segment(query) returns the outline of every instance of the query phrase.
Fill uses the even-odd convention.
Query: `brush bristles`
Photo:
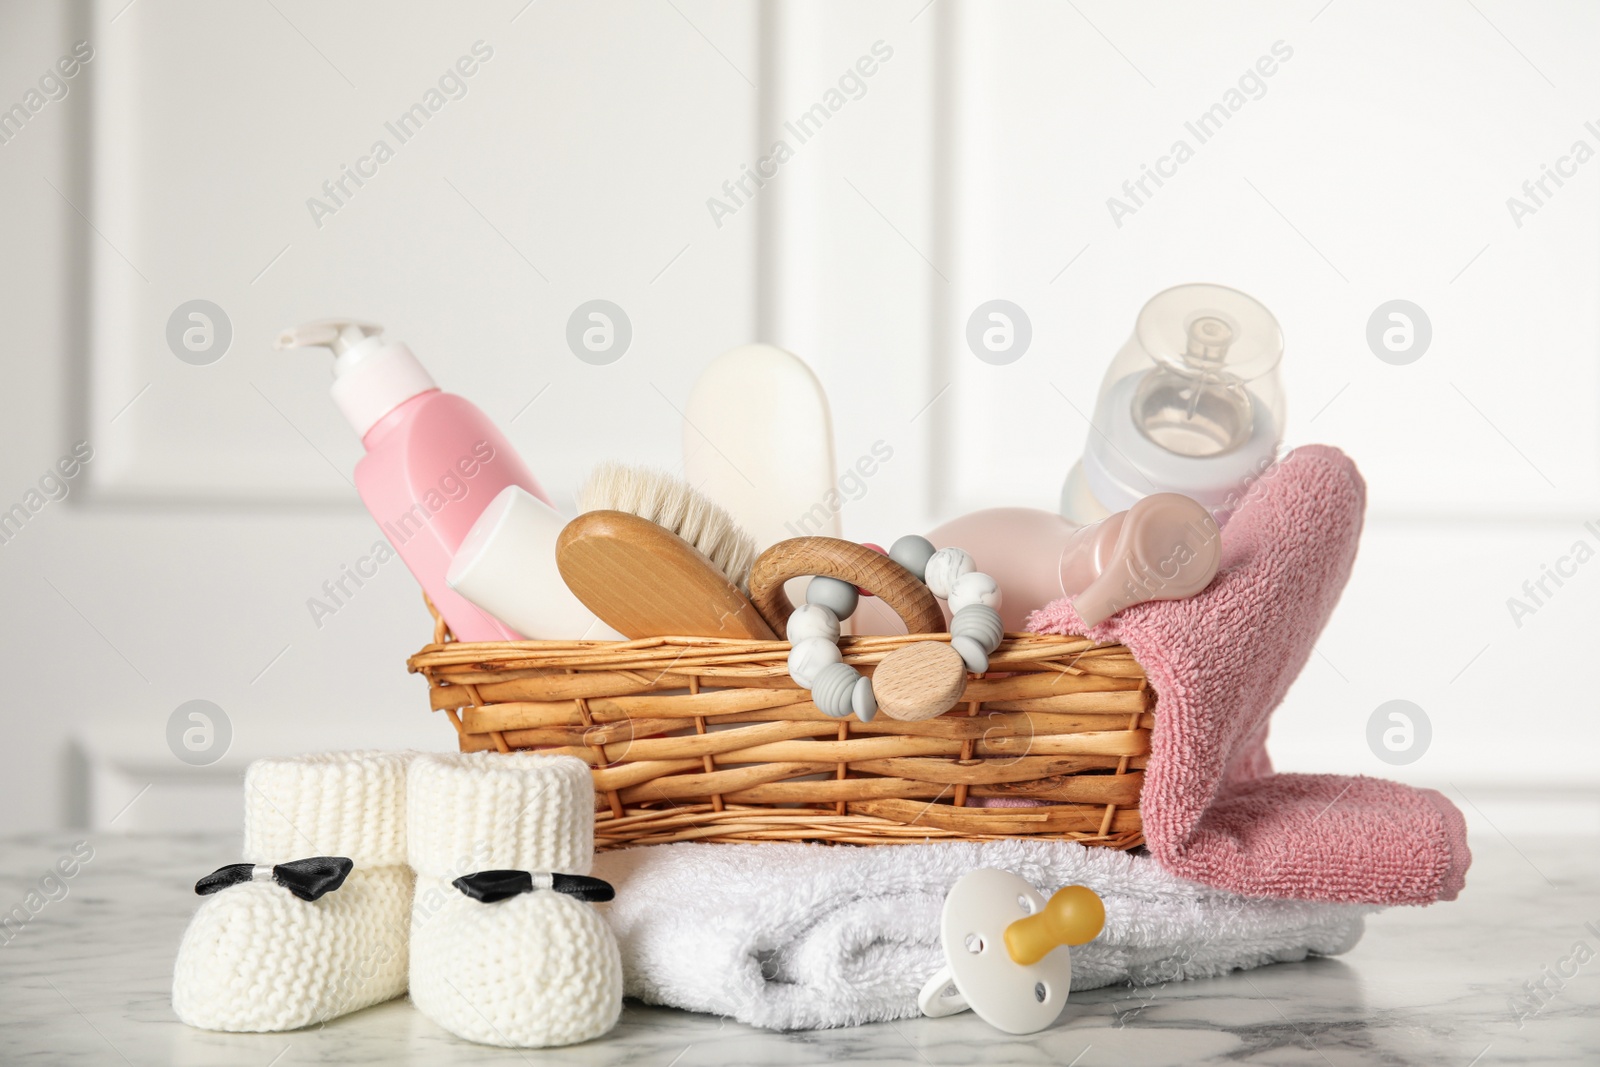
[[[683,480],[662,471],[610,462],[599,465],[578,493],[579,511],[612,510],[625,512],[644,518],[676,534],[709,558],[714,566],[745,592],[749,572],[758,552],[754,540],[738,526],[725,510]]]

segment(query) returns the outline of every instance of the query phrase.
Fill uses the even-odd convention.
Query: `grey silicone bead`
[[[830,608],[837,618],[842,620],[851,616],[857,608],[859,596],[854,585],[831,577],[820,576],[812,578],[807,588],[806,595],[807,603]]]
[[[967,636],[953,636],[950,641],[950,647],[959,653],[968,671],[980,674],[987,672],[988,668],[988,654],[974,638]]]
[[[998,612],[993,608],[983,605],[970,605],[963,608],[952,617],[949,630],[953,637],[960,636],[971,638],[987,653],[992,653],[999,645],[1003,637],[1004,627]]]
[[[920,581],[924,581],[927,563],[936,550],[929,540],[918,535],[910,534],[901,537],[892,544],[889,550],[889,557],[914,575]]]
[[[875,718],[877,711],[877,703],[873,692],[870,678],[863,676],[858,680],[852,693],[852,704],[854,712],[860,721],[864,723],[869,723]]]
[[[853,710],[853,694],[857,684],[862,677],[854,667],[843,663],[833,663],[818,673],[811,690],[812,699],[823,713],[836,718],[850,715]]]

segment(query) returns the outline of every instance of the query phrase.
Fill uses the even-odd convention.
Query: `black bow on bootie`
[[[616,896],[612,885],[598,878],[560,873],[507,870],[489,870],[462,876],[451,883],[467,896],[484,903],[492,903],[539,889],[552,890],[582,901],[594,903],[611,901]]]
[[[227,865],[200,879],[194,887],[198,895],[209,895],[229,887],[251,881],[274,881],[304,901],[315,901],[325,894],[338,889],[353,869],[353,860],[343,857],[318,856],[289,862],[270,867],[245,863]]]

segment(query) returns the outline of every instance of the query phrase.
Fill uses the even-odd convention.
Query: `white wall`
[[[5,6],[0,61],[13,96],[80,38],[96,50],[65,100],[46,106],[0,154],[7,234],[3,316],[13,331],[6,351],[1,496],[9,506],[80,436],[95,454],[65,503],[47,505],[0,553],[11,742],[0,756],[0,799],[14,827],[90,819],[122,829],[237,824],[237,771],[261,753],[362,745],[453,747],[449,723],[427,711],[424,682],[405,673],[403,659],[431,638],[431,626],[411,578],[394,563],[318,627],[306,603],[379,535],[346,480],[360,447],[327,398],[327,357],[271,350],[279,328],[334,313],[381,320],[413,345],[445,388],[472,396],[500,424],[559,499],[599,455],[676,463],[677,412],[700,364],[754,334],[754,221],[710,233],[703,201],[743,155],[755,125],[756,94],[717,53],[752,68],[758,44],[753,9],[697,12],[697,28],[665,4],[619,20],[578,5],[326,9],[319,5],[154,4],[66,9]],[[305,203],[480,38],[495,56],[340,212],[315,227]],[[609,367],[580,363],[562,339],[572,308],[598,296],[620,303],[634,321],[632,348]],[[234,344],[219,362],[197,367],[175,358],[163,336],[172,308],[197,296],[219,303],[233,322]],[[167,747],[168,718],[192,698],[216,702],[233,727],[228,754],[205,769],[181,764]],[[91,140],[87,167],[71,151],[76,128]]]
[[[318,629],[304,602],[375,536],[344,478],[360,449],[327,401],[322,360],[269,349],[278,327],[336,312],[382,320],[424,357],[443,384],[480,402],[560,497],[601,457],[678,462],[679,406],[697,369],[720,350],[759,336],[810,359],[832,395],[841,467],[885,439],[896,452],[845,514],[846,535],[880,541],[974,506],[1051,505],[1083,439],[1101,373],[1147,296],[1178,281],[1216,280],[1256,294],[1284,323],[1292,440],[1337,443],[1363,466],[1373,505],[1355,579],[1277,722],[1273,749],[1282,767],[1382,774],[1483,794],[1524,784],[1594,790],[1597,731],[1595,702],[1577,672],[1595,638],[1600,566],[1584,566],[1519,627],[1505,605],[1600,520],[1596,174],[1591,161],[1518,226],[1505,202],[1582,139],[1599,150],[1600,96],[1586,74],[1600,24],[1593,7],[1374,3],[1177,5],[907,3],[362,6],[111,3],[79,8],[0,3],[0,105],[8,105],[79,38],[96,49],[85,70],[0,151],[5,243],[0,313],[9,328],[0,409],[0,505],[9,506],[80,437],[96,449],[85,476],[0,550],[9,742],[0,755],[0,803],[23,828],[92,819],[124,829],[234,821],[232,774],[262,752],[363,744],[448,747],[453,740],[401,663],[428,635],[410,576],[390,567]],[[304,203],[478,39],[495,53],[425,129],[319,229]],[[893,54],[754,199],[717,225],[705,204],[880,40]],[[1278,41],[1293,51],[1223,129],[1119,227],[1106,205]],[[634,321],[634,348],[608,368],[578,362],[561,339],[571,309],[596,296],[617,301]],[[972,307],[995,296],[1015,301],[1032,319],[1033,347],[1008,367],[977,361],[961,337]],[[162,336],[173,307],[199,296],[224,307],[235,331],[230,352],[210,367],[179,362]],[[206,769],[178,763],[165,741],[172,710],[196,697],[222,706],[234,730],[229,754]],[[1368,716],[1394,697],[1422,705],[1434,726],[1429,752],[1405,768],[1380,763],[1365,742]],[[1426,309],[1433,347],[1408,367],[1381,363],[1364,341],[1372,309],[1400,297]]]

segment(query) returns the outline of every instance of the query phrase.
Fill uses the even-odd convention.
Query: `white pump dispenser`
[[[332,397],[340,410],[362,438],[382,418],[411,397],[439,387],[405,343],[384,341],[382,325],[343,319],[325,319],[284,330],[277,339],[276,348],[325,347],[334,352]]]

